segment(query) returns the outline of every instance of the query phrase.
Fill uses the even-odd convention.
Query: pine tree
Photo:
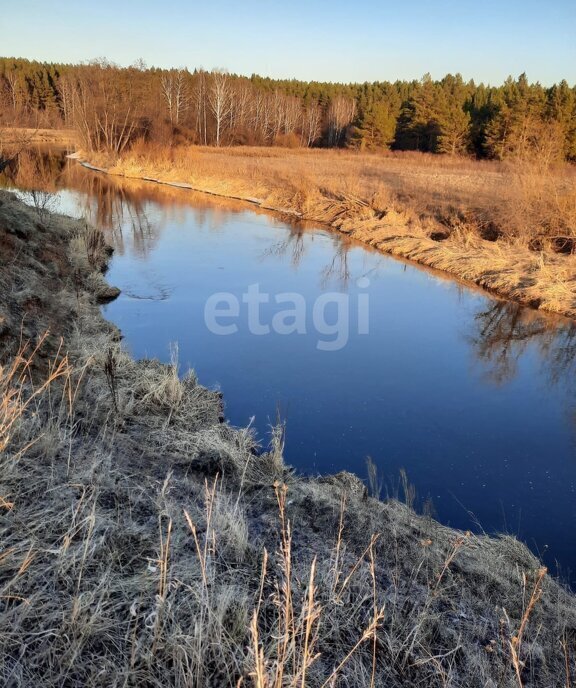
[[[546,96],[544,89],[538,84],[530,85],[524,73],[515,81],[509,77],[503,87],[493,95],[497,105],[494,116],[486,128],[486,146],[490,155],[501,159],[509,157],[522,158],[530,158],[538,147],[538,138],[542,131],[542,126],[545,114]]]
[[[353,132],[352,140],[353,144],[363,149],[369,149],[388,148],[394,139],[395,134],[397,117],[391,110],[390,106],[384,101],[368,104],[362,109]]]
[[[566,81],[564,80],[557,85],[552,86],[548,93],[547,114],[548,119],[559,124],[562,130],[563,138],[563,157],[569,160],[576,160],[576,89],[571,89]]]
[[[437,117],[438,124],[441,132],[438,137],[437,146],[435,152],[446,153],[453,155],[466,152],[470,139],[470,117],[469,113],[464,111],[458,103],[446,99],[440,108]]]

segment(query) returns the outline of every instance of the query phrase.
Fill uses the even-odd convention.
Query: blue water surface
[[[366,477],[366,456],[372,457],[389,493],[394,493],[400,470],[404,468],[422,503],[430,497],[438,520],[456,527],[515,533],[565,577],[576,569],[576,417],[573,390],[576,350],[576,329],[571,322],[528,311],[427,271],[372,251],[325,229],[295,225],[240,205],[218,203],[186,191],[163,192],[157,187],[128,188],[76,167],[72,175],[59,177],[61,210],[85,215],[105,229],[116,250],[108,275],[109,281],[123,290],[120,298],[105,307],[105,316],[119,326],[133,355],[169,360],[175,343],[182,372],[192,366],[202,384],[224,392],[226,417],[235,425],[253,424],[264,444],[278,413],[286,423],[286,460],[303,473],[318,474],[347,470]],[[260,307],[260,323],[270,325],[275,314],[287,307],[274,302],[276,295],[292,291],[304,297],[307,334],[251,334],[242,297],[253,284],[271,300]],[[325,294],[344,294],[349,308],[350,327],[346,345],[332,352],[318,346],[335,338],[318,332],[312,319],[314,303]],[[239,329],[228,337],[209,332],[203,311],[211,296],[223,291],[239,299],[239,316],[220,320]],[[358,333],[359,298],[369,295],[369,334]],[[326,308],[326,322],[333,322],[337,314],[334,303]]]

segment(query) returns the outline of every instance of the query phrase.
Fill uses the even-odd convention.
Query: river
[[[251,424],[265,445],[271,427],[279,418],[286,424],[286,461],[302,473],[321,474],[347,470],[367,478],[366,457],[376,466],[383,495],[405,497],[401,470],[415,491],[415,507],[456,528],[512,533],[527,543],[553,571],[573,581],[576,568],[576,397],[575,393],[576,323],[498,300],[437,273],[382,255],[331,231],[264,213],[248,206],[147,183],[128,182],[86,170],[59,151],[29,151],[21,155],[20,165],[1,178],[4,186],[20,189],[27,201],[74,215],[83,215],[104,230],[115,249],[107,279],[122,290],[120,298],[104,307],[106,316],[122,329],[127,347],[137,357],[156,357],[165,362],[177,353],[182,373],[193,366],[202,385],[223,390],[227,420],[240,426]]]

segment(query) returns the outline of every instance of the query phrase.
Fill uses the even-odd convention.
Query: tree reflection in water
[[[502,301],[493,301],[485,308],[476,314],[474,320],[474,332],[469,338],[476,356],[487,372],[489,378],[499,384],[507,383],[515,377],[519,362],[529,347],[535,347],[546,377],[551,385],[565,384],[570,391],[572,381],[576,372],[576,323],[570,320],[537,313],[514,303]]]
[[[298,268],[310,245],[305,240],[306,236],[311,237],[310,229],[305,223],[298,221],[291,221],[283,226],[288,228],[287,236],[281,240],[273,244],[262,253],[262,258],[266,259],[271,256],[278,257],[289,256],[293,267]],[[345,236],[330,234],[333,250],[333,255],[331,259],[320,272],[321,286],[326,289],[331,282],[336,282],[344,291],[348,287],[351,277],[351,273],[348,263],[348,255],[352,242]]]

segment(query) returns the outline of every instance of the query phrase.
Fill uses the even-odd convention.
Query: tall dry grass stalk
[[[536,573],[536,579],[531,593],[521,618],[519,627],[517,631],[510,634],[509,645],[511,659],[515,674],[518,684],[518,688],[524,688],[524,681],[522,675],[523,670],[526,664],[522,656],[523,644],[523,640],[527,625],[534,610],[542,595],[542,588],[547,570],[545,567],[541,567]],[[503,612],[509,629],[510,627],[510,620],[504,608]],[[523,578],[524,590],[527,586],[527,581],[524,573]],[[567,671],[567,681],[571,680]]]
[[[60,354],[60,348],[52,360],[48,362],[47,369],[39,383],[34,382],[33,367],[38,354],[48,335],[47,331],[40,338],[34,347],[28,342],[21,345],[17,354],[10,363],[0,366],[0,455],[6,449],[16,429],[18,423],[40,397],[58,380],[64,380],[64,395],[68,402],[71,413],[77,387],[73,387],[71,381],[72,368],[67,357]],[[19,452],[20,456],[32,445],[28,445]]]
[[[295,586],[292,573],[293,563],[291,523],[287,516],[287,485],[276,482],[274,486],[280,522],[280,537],[277,554],[278,572],[274,585],[273,600],[276,613],[276,632],[272,633],[273,643],[261,637],[259,618],[263,600],[263,583],[266,578],[268,557],[263,560],[260,589],[256,606],[250,623],[252,667],[250,674],[255,688],[305,688],[311,667],[320,656],[317,647],[321,625],[328,626],[331,622],[328,609],[318,602],[317,569],[317,558],[313,558],[309,569],[308,582],[302,600],[296,603],[293,592]],[[372,618],[364,629],[358,629],[359,635],[355,643],[344,652],[339,662],[320,684],[322,688],[335,685],[338,677],[360,647],[365,643],[373,640],[371,685],[374,685],[376,666],[376,638],[378,629],[384,617],[384,607],[378,607],[376,591],[376,574],[373,549],[377,536],[371,539],[367,550],[370,554],[370,569],[372,578],[373,606]],[[340,531],[335,548],[333,579],[329,584],[335,602],[342,603],[335,593],[340,572],[338,564],[341,535]],[[352,568],[339,590],[340,595],[352,578],[364,558],[365,552]],[[345,503],[344,497],[340,506],[343,511]]]

